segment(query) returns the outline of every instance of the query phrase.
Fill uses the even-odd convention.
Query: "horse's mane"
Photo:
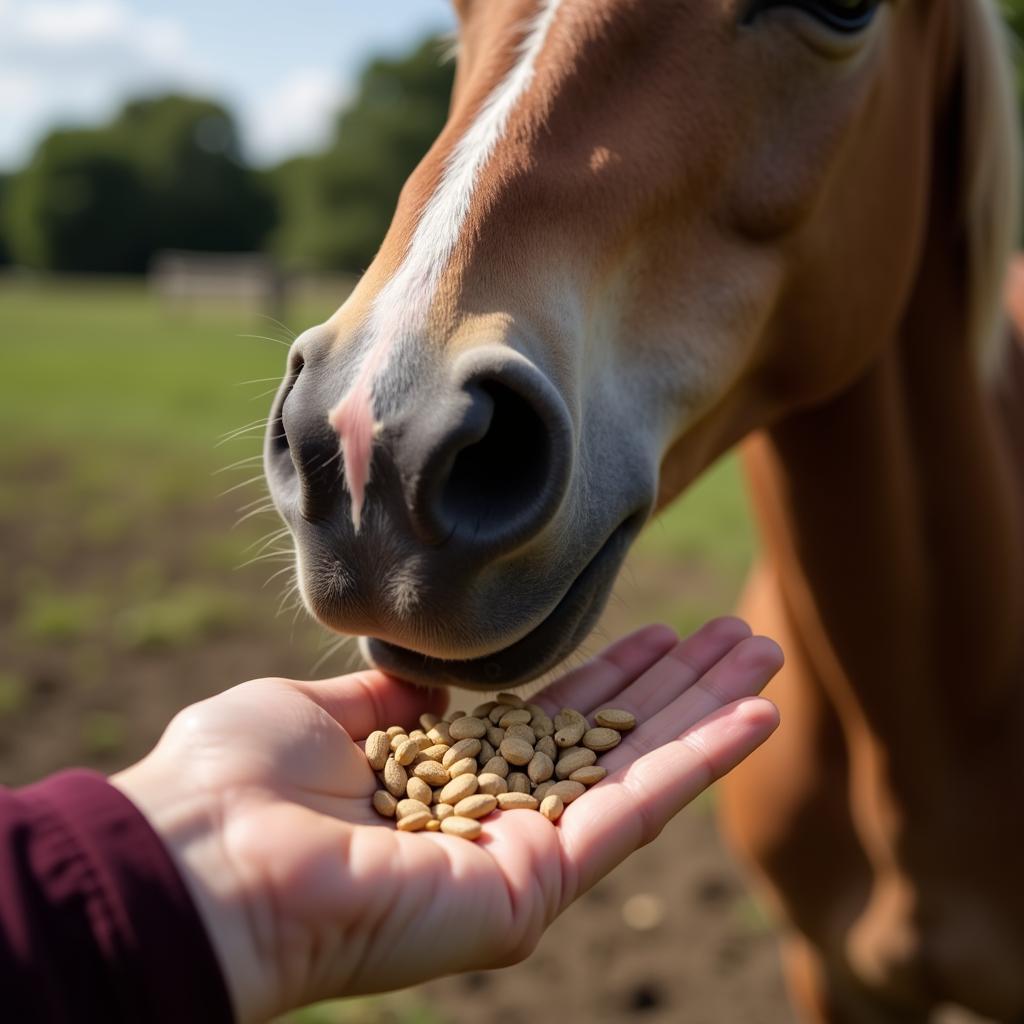
[[[963,28],[963,113],[963,214],[967,228],[969,268],[969,325],[971,342],[984,372],[993,373],[1005,334],[1004,283],[1010,256],[1017,246],[1020,223],[1020,136],[1014,76],[1008,32],[995,0],[962,0],[964,9]]]

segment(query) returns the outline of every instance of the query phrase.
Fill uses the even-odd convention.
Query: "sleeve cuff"
[[[108,975],[104,988],[113,996],[123,1021],[146,1021],[150,1024],[222,1024],[233,1021],[232,1007],[214,949],[179,872],[157,834],[130,800],[98,773],[78,769],[66,771],[18,791],[19,798],[29,801],[43,818],[32,858],[50,905],[64,905],[85,916],[100,961]]]

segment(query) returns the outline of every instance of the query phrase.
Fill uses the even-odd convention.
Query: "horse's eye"
[[[762,12],[771,8],[786,7],[796,7],[813,15],[835,30],[848,33],[860,31],[869,25],[880,5],[882,0],[753,0],[748,11],[746,21],[752,21]]]

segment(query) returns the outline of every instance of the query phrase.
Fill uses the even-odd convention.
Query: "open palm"
[[[771,640],[753,637],[739,620],[720,618],[679,644],[672,630],[655,626],[631,635],[532,698],[552,714],[566,704],[587,713],[609,704],[635,712],[641,724],[600,761],[610,775],[569,806],[556,826],[532,811],[504,811],[486,818],[483,837],[474,843],[439,833],[401,833],[377,817],[369,802],[377,783],[362,753],[361,742],[372,730],[398,723],[411,726],[422,712],[442,710],[444,692],[418,690],[373,670],[321,682],[251,681],[187,709],[172,722],[157,748],[142,762],[113,779],[146,813],[178,859],[219,953],[240,1021],[258,1021],[314,1000],[401,987],[447,973],[505,965],[528,955],[551,920],[628,855],[654,838],[676,812],[763,741],[778,723],[773,705],[754,697],[781,664],[781,653]]]

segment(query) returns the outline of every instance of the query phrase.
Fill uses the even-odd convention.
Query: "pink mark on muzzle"
[[[354,528],[359,532],[367,486],[370,480],[372,458],[376,429],[372,397],[372,378],[364,372],[360,376],[355,386],[328,414],[328,421],[339,437],[346,484],[351,497],[351,515]]]

